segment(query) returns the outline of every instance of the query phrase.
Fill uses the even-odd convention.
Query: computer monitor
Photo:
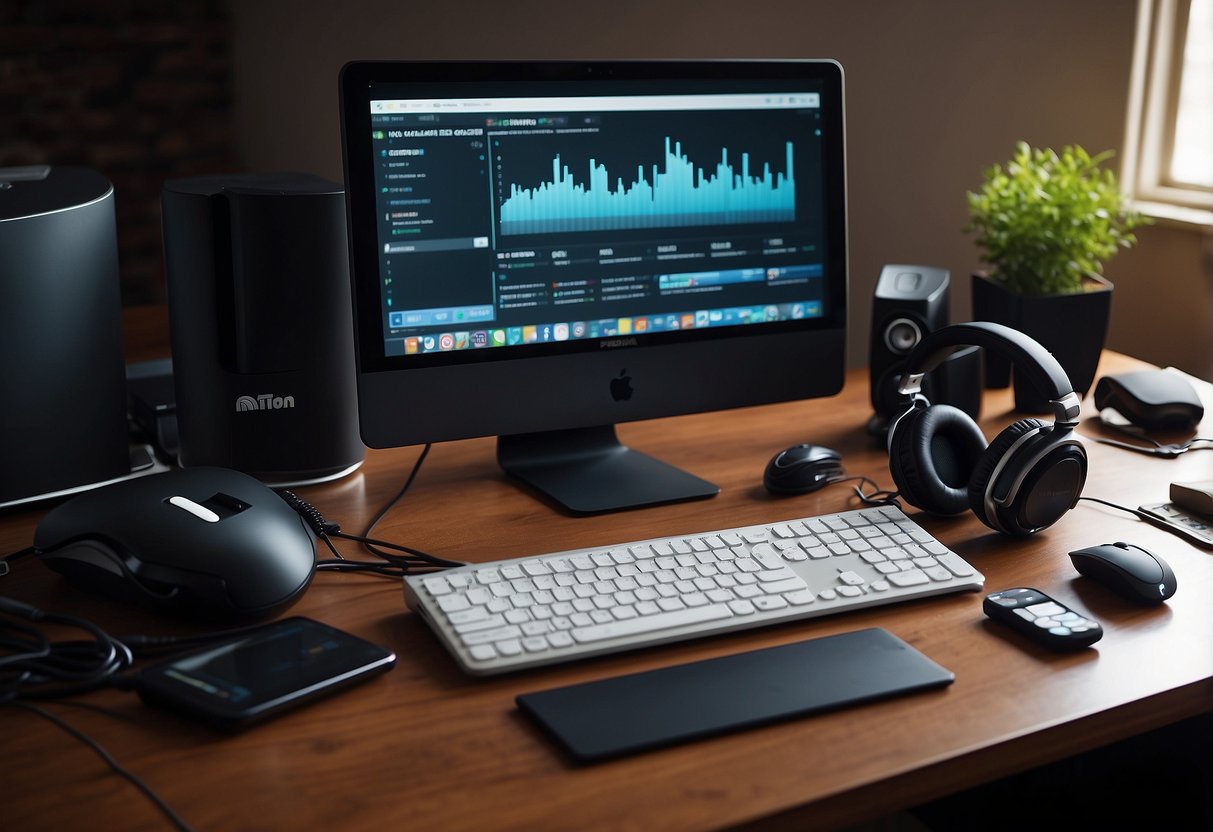
[[[342,68],[340,86],[361,431],[365,444],[378,448],[496,435],[501,467],[577,515],[713,495],[717,486],[618,443],[616,423],[831,395],[843,386],[847,272],[846,205],[842,68],[834,61],[511,62],[354,62]]]

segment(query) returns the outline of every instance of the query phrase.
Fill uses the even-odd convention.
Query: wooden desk
[[[1213,696],[1213,554],[1119,512],[1084,502],[1052,528],[1029,540],[1010,540],[991,532],[970,515],[948,520],[910,514],[987,575],[986,591],[1030,584],[1091,612],[1107,630],[1098,646],[1075,655],[1058,655],[1006,638],[983,618],[979,592],[925,600],[488,679],[463,676],[417,616],[406,611],[398,580],[322,573],[291,613],[311,616],[389,646],[399,654],[399,665],[388,675],[241,735],[223,736],[144,706],[131,694],[108,690],[82,698],[87,708],[52,702],[48,707],[100,742],[198,829],[704,829],[762,823],[768,828],[835,828],[871,818],[1210,710]],[[517,489],[496,467],[491,439],[436,445],[413,489],[379,529],[381,536],[458,559],[484,560],[835,512],[854,505],[848,489],[838,485],[809,496],[776,500],[763,492],[759,476],[774,451],[808,440],[842,450],[848,470],[891,486],[883,454],[862,431],[869,412],[866,371],[852,371],[842,394],[834,398],[621,426],[623,440],[720,484],[723,492],[711,500],[590,518],[567,518]],[[885,627],[956,673],[956,683],[944,689],[582,768],[573,765],[513,706],[515,694],[872,626]],[[148,802],[80,743],[31,713],[0,708],[0,826],[11,829],[165,829],[165,821]],[[1162,608],[1137,608],[1077,576],[1065,554],[1073,548],[1120,539],[1135,541],[1166,556],[1178,576],[1178,594]],[[1132,506],[1165,498],[1169,481],[1213,477],[1213,452],[1164,461],[1091,443],[1088,494]],[[186,626],[81,593],[29,558],[0,581],[0,592],[40,606],[85,615],[114,633],[182,631]],[[355,531],[396,491],[419,451],[370,452],[364,468],[344,481],[302,491],[328,516]],[[0,516],[0,553],[27,547],[44,508]],[[1014,419],[1008,390],[988,394],[983,421],[989,435]],[[1130,359],[1108,353],[1100,374],[1141,366]],[[1088,421],[1079,431],[1090,436],[1100,429]]]

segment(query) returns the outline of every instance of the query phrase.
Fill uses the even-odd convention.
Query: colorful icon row
[[[555,342],[695,329],[719,326],[730,326],[820,317],[822,313],[821,303],[816,301],[743,307],[584,321],[548,323],[493,329],[413,335],[404,339],[405,354],[413,354]]]

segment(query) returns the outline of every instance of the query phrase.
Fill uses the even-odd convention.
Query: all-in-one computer
[[[832,61],[667,62],[358,62],[345,66],[340,82],[362,437],[373,448],[496,435],[501,466],[576,514],[714,495],[715,485],[619,444],[614,427],[621,422],[829,395],[843,385],[847,271],[842,70]]]

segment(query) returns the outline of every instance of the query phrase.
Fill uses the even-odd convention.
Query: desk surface
[[[197,828],[477,829],[624,828],[705,829],[765,822],[765,828],[830,828],[852,824],[1209,710],[1213,693],[1213,554],[1115,510],[1083,502],[1052,528],[1026,541],[1001,538],[969,515],[954,520],[909,513],[986,575],[986,591],[1025,584],[1092,612],[1107,631],[1099,645],[1077,654],[1055,654],[1005,638],[981,614],[982,593],[963,593],[486,679],[463,676],[418,617],[406,610],[397,580],[322,572],[291,613],[311,616],[393,648],[399,665],[385,676],[238,736],[225,736],[142,706],[132,694],[108,690],[48,707],[98,741]],[[710,500],[589,518],[566,517],[522,492],[497,469],[491,439],[436,445],[411,492],[378,529],[379,536],[459,559],[479,561],[836,512],[854,505],[849,489],[837,485],[808,496],[776,499],[761,490],[761,468],[776,450],[806,440],[842,450],[848,470],[891,487],[883,453],[862,430],[869,411],[866,371],[851,371],[844,391],[834,398],[620,426],[623,441],[720,484],[722,492]],[[955,684],[943,689],[582,768],[571,764],[513,705],[518,693],[869,627],[883,626],[957,674]],[[158,811],[84,746],[34,714],[0,708],[0,818],[12,829],[166,828]],[[1078,577],[1065,554],[1071,549],[1124,538],[1164,554],[1177,574],[1179,591],[1167,605],[1143,610]],[[1213,478],[1213,452],[1195,452],[1175,460],[1156,459],[1089,442],[1090,474],[1085,493],[1132,506],[1165,498],[1169,481]],[[0,592],[43,607],[85,615],[112,632],[182,632],[186,626],[87,595],[28,558],[0,581]],[[363,469],[340,482],[301,490],[327,516],[356,531],[396,492],[418,453],[417,448],[369,453]],[[0,553],[24,548],[45,508],[0,515]],[[991,391],[981,420],[988,436],[1014,419],[1009,391]],[[1108,353],[1100,374],[1139,367],[1132,359]],[[1088,399],[1080,434],[1100,434]]]

